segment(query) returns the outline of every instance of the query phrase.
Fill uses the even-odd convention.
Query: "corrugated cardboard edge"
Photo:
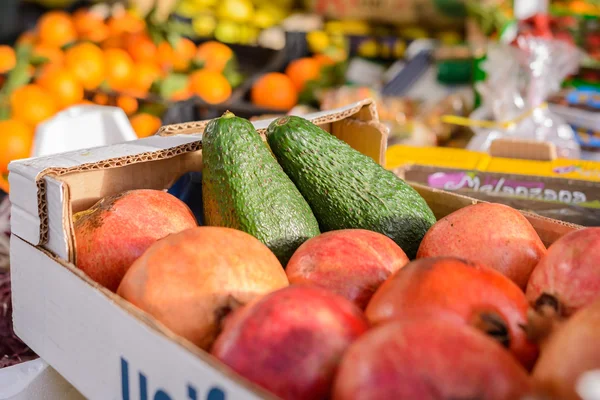
[[[362,109],[366,107],[370,115],[369,114],[370,119],[377,121],[378,120],[378,116],[374,101],[371,99],[366,99],[356,103],[349,108],[341,112],[317,118],[311,121],[317,125],[339,121],[359,113]],[[199,121],[168,125],[160,128],[156,135],[161,136],[186,135],[193,134],[201,134],[211,120],[207,120],[203,121]],[[263,134],[266,132],[266,128],[256,129],[259,133]],[[269,119],[270,121],[274,119]]]
[[[197,141],[167,149],[128,156],[109,159],[102,161],[79,165],[74,167],[60,168],[47,168],[40,172],[36,177],[38,204],[38,211],[40,222],[40,236],[38,245],[44,245],[48,239],[48,228],[49,230],[46,196],[46,183],[44,178],[48,176],[59,177],[73,172],[111,168],[115,168],[124,166],[148,161],[172,158],[182,154],[200,150],[202,146],[201,141]],[[68,200],[68,190],[63,185],[63,194]]]

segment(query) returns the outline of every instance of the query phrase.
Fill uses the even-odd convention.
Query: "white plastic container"
[[[30,400],[34,399],[53,400],[79,400],[84,398],[81,394],[51,367],[41,359],[37,359],[6,368],[0,369],[0,400]]]
[[[35,135],[35,143],[32,152],[33,157],[55,154],[87,148],[110,145],[127,141],[136,140],[137,137],[126,115],[121,108],[115,107],[88,105],[81,105],[68,108],[37,127]]]

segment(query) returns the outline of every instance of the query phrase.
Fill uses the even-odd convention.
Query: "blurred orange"
[[[0,175],[8,173],[8,165],[10,161],[29,157],[33,143],[33,130],[25,123],[15,119],[10,119],[1,121],[0,122],[0,146],[2,150],[0,153]]]
[[[37,84],[30,84],[20,87],[14,90],[10,97],[10,104],[13,118],[17,119],[26,123],[33,127],[54,115],[58,111],[58,107],[56,101],[50,94]]]
[[[327,55],[323,54],[314,54],[313,59],[322,67],[327,66],[335,64],[335,62],[332,58]]]
[[[148,36],[144,35],[131,35],[127,38],[125,48],[131,56],[134,61],[139,62],[143,61],[152,62],[156,60],[157,52],[157,47]]]
[[[33,51],[33,55],[37,57],[41,57],[48,60],[46,64],[58,65],[62,65],[64,60],[64,53],[60,49],[60,48],[49,46],[43,44],[39,44],[34,46]]]
[[[294,84],[290,78],[286,75],[281,73],[267,73],[257,80],[251,90],[251,99],[254,104],[264,107],[278,109],[289,110],[297,104],[298,98],[298,94]]]
[[[125,12],[121,14],[116,16],[112,16],[107,23],[109,30],[111,36],[120,36],[126,33],[136,33],[144,31],[146,27],[144,20],[140,18],[129,12]]]
[[[7,73],[15,67],[16,63],[16,56],[15,52],[13,48],[7,45],[0,45],[0,73]]]
[[[227,100],[231,95],[232,89],[228,81],[221,73],[203,69],[193,72],[189,77],[190,83],[189,81],[190,90],[209,104],[218,104]]]
[[[36,33],[33,31],[29,30],[24,32],[20,35],[16,41],[16,44],[20,44],[24,45],[29,44],[33,44],[37,39]]]
[[[193,95],[192,91],[190,90],[189,86],[182,89],[178,90],[174,92],[170,95],[169,100],[174,101],[183,101],[188,99],[192,97]]]
[[[139,138],[143,138],[151,136],[155,134],[160,128],[162,124],[161,119],[153,115],[146,113],[139,113],[130,118],[130,122],[134,130]]]
[[[208,41],[199,45],[195,56],[195,60],[203,64],[203,68],[213,71],[222,72],[227,64],[234,56],[233,51],[226,45],[222,43],[214,41]]]
[[[190,66],[191,62],[195,55],[196,51],[196,47],[194,43],[190,40],[186,38],[180,38],[178,41],[176,46],[173,50],[173,68],[175,71],[182,72],[188,70]]]
[[[148,62],[141,62],[134,65],[134,76],[131,89],[146,94],[150,91],[152,85],[155,81],[161,77],[162,73],[160,69],[156,64]]]
[[[66,67],[81,83],[86,90],[94,90],[100,85],[105,78],[105,64],[104,55],[101,49],[94,44],[87,42],[76,44],[65,52],[65,61]]]
[[[0,190],[2,190],[6,193],[9,193],[10,189],[10,187],[9,183],[7,179],[7,174],[4,175],[0,174]]]
[[[101,16],[86,9],[78,9],[72,16],[74,27],[80,39],[87,40],[98,43],[106,39],[109,34],[109,29]]]
[[[300,58],[290,62],[285,71],[285,73],[292,81],[297,91],[301,92],[304,88],[307,82],[319,79],[321,67],[318,61],[312,58],[304,57],[306,58]]]
[[[168,42],[164,41],[158,44],[157,51],[157,61],[161,69],[168,71],[172,69],[173,65],[173,60],[174,56],[173,55],[174,51]]]
[[[138,109],[138,101],[134,97],[125,95],[118,95],[116,102],[117,107],[122,108],[125,113],[129,116],[135,113]]]
[[[120,49],[124,47],[124,43],[123,36],[109,36],[108,38],[104,40],[100,43],[100,47],[104,50],[115,48],[119,48]]]
[[[85,99],[82,100],[77,104],[82,105],[94,105],[95,103],[89,100]]]
[[[128,87],[132,84],[134,76],[134,64],[132,58],[125,50],[119,49],[109,49],[104,52],[107,83],[111,89],[116,90],[124,89]]]
[[[38,35],[40,42],[49,46],[60,47],[73,42],[77,39],[77,33],[72,20],[68,13],[61,11],[49,11],[41,17],[38,23]]]
[[[38,81],[41,87],[53,96],[60,108],[65,108],[80,102],[84,99],[84,88],[74,75],[63,69],[53,69],[44,74]]]
[[[108,105],[109,101],[109,96],[104,93],[96,93],[93,97],[93,103],[100,105]]]

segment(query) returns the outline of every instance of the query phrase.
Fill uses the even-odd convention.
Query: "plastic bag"
[[[546,101],[550,95],[558,91],[565,78],[578,70],[579,62],[579,50],[567,42],[530,36],[521,36],[516,39],[515,46],[497,44],[489,48],[487,58],[482,67],[487,72],[487,80],[477,83],[476,87],[481,96],[483,105],[471,115],[476,135],[467,147],[471,150],[486,151],[493,140],[500,138],[515,138],[555,143],[559,157],[577,159],[580,155],[580,148],[571,127],[547,108]],[[484,119],[489,120],[487,124],[476,124]]]

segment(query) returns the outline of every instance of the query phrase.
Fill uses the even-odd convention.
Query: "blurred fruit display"
[[[292,12],[293,0],[181,0],[174,13],[179,17],[190,22],[195,35],[200,38],[214,38],[219,41],[231,44],[256,44],[261,31],[278,25]]]
[[[376,2],[367,0],[303,0],[307,9],[330,18],[341,19],[352,19],[377,20],[382,22],[407,25],[419,25],[451,27],[460,25],[465,15],[465,0],[381,0]]]
[[[228,45],[214,41],[207,41],[197,44],[185,36],[186,26],[173,25],[173,21],[156,22],[151,14],[143,18],[119,5],[110,7],[103,5],[78,9],[71,14],[61,10],[51,10],[42,15],[33,29],[23,32],[12,46],[0,45],[0,139],[3,151],[0,155],[0,175],[6,176],[8,161],[29,156],[36,126],[70,106],[95,104],[121,107],[129,117],[136,133],[141,137],[152,136],[161,125],[161,117],[173,104],[191,99],[198,99],[205,104],[218,104],[229,100],[233,89],[243,81],[235,54]]]

